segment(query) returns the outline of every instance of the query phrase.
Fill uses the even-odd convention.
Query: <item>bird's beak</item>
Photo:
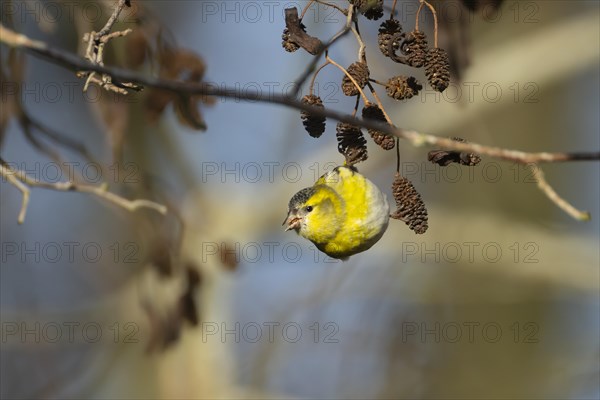
[[[283,226],[287,225],[286,229],[285,230],[286,232],[293,229],[299,229],[301,220],[293,210],[290,210],[287,216],[282,225]]]

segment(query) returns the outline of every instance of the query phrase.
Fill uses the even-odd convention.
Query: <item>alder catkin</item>
[[[424,203],[420,195],[409,180],[398,173],[396,173],[392,187],[392,191],[396,204],[396,211],[389,217],[403,221],[417,234],[424,234],[428,228],[428,214]]]
[[[301,111],[301,118],[306,131],[308,132],[311,137],[317,138],[321,136],[325,130],[326,117],[313,115],[306,111]],[[302,99],[302,103],[325,109],[320,97],[311,94],[303,97]]]
[[[443,92],[448,87],[450,80],[450,66],[447,52],[440,48],[433,48],[428,51],[427,54],[425,66],[425,72],[429,83],[433,89],[439,92]]]
[[[368,82],[369,78],[369,70],[367,64],[362,62],[355,62],[347,68],[348,74],[354,78],[360,88],[361,89],[365,87]],[[347,96],[355,96],[359,94],[359,90],[349,77],[345,73],[341,85],[343,93]]]
[[[350,124],[341,122],[337,124],[336,131],[336,135],[338,143],[338,151],[345,156],[346,164],[351,165],[368,159],[366,141],[362,133],[360,128]]]
[[[379,131],[374,129],[368,129],[368,132],[374,141],[374,142],[385,150],[390,150],[394,148],[395,144],[395,139],[388,135],[386,135]],[[364,120],[368,119],[377,121],[382,122],[387,122],[385,116],[383,112],[379,106],[375,104],[367,104],[362,110],[362,116]]]

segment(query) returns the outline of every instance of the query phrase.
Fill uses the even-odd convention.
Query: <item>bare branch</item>
[[[70,181],[52,183],[37,180],[29,176],[23,171],[11,168],[4,160],[0,159],[0,169],[1,175],[22,192],[23,196],[22,206],[18,219],[19,224],[23,224],[30,196],[30,187],[37,187],[59,191],[73,191],[92,194],[122,208],[132,212],[142,208],[150,208],[165,216],[167,212],[167,207],[149,200],[143,199],[128,200],[114,193],[108,191],[108,185],[95,186],[75,183]]]
[[[351,26],[354,16],[354,5],[350,4],[348,9],[346,22],[344,27],[331,38],[325,45],[321,47],[320,51],[316,54],[308,65],[305,69],[303,73],[296,81],[294,86],[294,90],[291,97],[296,97],[300,91],[303,85],[313,72],[320,58],[325,52],[330,47],[338,40],[350,32]]]
[[[97,33],[97,37],[101,37],[107,35],[111,30],[113,26],[117,20],[121,12],[125,6],[130,7],[129,0],[118,0],[117,4],[115,5],[114,10],[111,16],[107,21],[104,27]]]
[[[52,62],[71,69],[93,71],[123,82],[130,82],[172,92],[178,95],[199,95],[232,98],[282,105],[309,112],[313,115],[331,118],[338,121],[369,129],[375,129],[382,134],[408,140],[414,146],[431,145],[445,149],[480,154],[503,160],[526,164],[531,163],[591,160],[596,161],[600,160],[600,151],[592,152],[557,153],[541,152],[526,152],[482,145],[471,142],[460,142],[445,138],[410,130],[401,129],[389,124],[371,120],[364,120],[328,109],[316,108],[295,99],[297,92],[292,95],[272,95],[265,96],[259,91],[240,91],[229,88],[218,87],[204,83],[181,82],[142,76],[133,71],[91,63],[69,52],[51,47],[42,42],[32,40],[22,34],[18,34],[0,24],[0,42],[13,47],[21,48],[31,53],[48,59]],[[66,182],[64,187],[53,187],[57,190],[76,190],[90,192],[131,210],[144,206],[154,208],[160,212],[163,206],[151,207],[154,203],[141,200],[130,202],[97,187],[85,188]],[[557,195],[538,172],[538,186],[553,201],[570,215],[580,220],[590,219],[588,214],[577,210]],[[350,31],[353,20],[353,5],[350,4],[346,26],[320,50],[324,52],[336,40]],[[297,90],[314,69],[320,53],[313,60],[301,78]],[[36,182],[37,187],[45,184]],[[453,136],[464,136],[457,134]]]
[[[13,172],[2,162],[0,162],[0,172],[2,177],[8,179],[6,180],[22,192],[22,200],[21,209],[18,216],[18,223],[21,224],[24,222],[26,214],[30,196],[30,192],[29,188],[16,178]]]
[[[537,182],[538,187],[552,202],[569,215],[575,219],[582,221],[588,221],[592,218],[588,211],[580,211],[558,195],[546,180],[543,172],[537,164],[530,164],[533,175]]]
[[[365,104],[369,102],[364,92],[354,77],[343,67],[333,60],[327,55],[326,56],[326,60],[331,64],[335,66],[343,72],[350,80],[356,88],[362,97]]]
[[[423,5],[424,4],[429,8],[433,16],[434,22],[434,47],[437,48],[438,46],[438,23],[437,14],[435,9],[430,3],[425,0],[420,0],[420,6],[419,11]],[[417,28],[416,28],[418,31],[418,12],[417,15],[417,20],[416,24]]]
[[[115,5],[113,12],[103,28],[98,32],[91,31],[83,36],[83,41],[88,43],[85,54],[85,58],[93,64],[104,65],[103,56],[104,58],[104,46],[112,39],[125,36],[133,31],[130,28],[122,31],[111,32],[112,27],[116,22],[122,10],[125,6],[130,7],[129,0],[119,0]],[[136,90],[140,90],[140,88],[130,83],[123,84],[118,82],[112,82],[112,77],[108,74],[103,74],[101,78],[97,78],[95,71],[89,72],[80,72],[76,75],[81,78],[86,78],[83,91],[86,92],[90,83],[94,83],[106,90],[122,94],[129,94],[127,89]]]
[[[385,109],[382,102],[377,93],[370,82],[367,83],[367,84],[378,106],[381,110],[387,122],[391,125],[393,125],[393,123],[391,119],[385,110]]]
[[[17,47],[70,69],[81,70],[90,70],[100,73],[108,74],[122,81],[128,81],[154,88],[161,89],[181,95],[198,95],[237,99],[282,105],[309,112],[318,116],[322,116],[368,129],[375,129],[386,135],[408,140],[415,146],[430,145],[451,150],[471,152],[521,164],[548,162],[583,161],[600,161],[600,151],[590,152],[527,152],[483,145],[472,142],[465,143],[454,141],[449,138],[422,133],[412,130],[405,130],[375,121],[358,119],[347,114],[328,109],[316,108],[298,101],[292,95],[271,94],[265,95],[262,91],[241,90],[202,83],[181,82],[172,80],[164,80],[152,77],[143,76],[134,71],[113,67],[94,65],[72,53],[46,45],[44,42],[34,41],[21,34],[17,34],[0,23],[0,42],[13,47]],[[466,135],[457,133],[452,135],[462,137]]]

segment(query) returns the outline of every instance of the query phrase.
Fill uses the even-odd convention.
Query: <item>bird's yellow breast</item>
[[[366,250],[376,243],[386,230],[389,217],[389,208],[386,198],[376,186],[359,173],[348,167],[339,167],[319,178],[315,185],[324,185],[329,187],[343,199],[344,216],[334,236],[325,241],[313,241],[320,250],[335,258],[345,258],[353,254]]]

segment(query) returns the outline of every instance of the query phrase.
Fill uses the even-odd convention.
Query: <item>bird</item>
[[[359,173],[355,166],[342,165],[334,168],[319,178],[312,187],[305,188],[297,192],[289,201],[287,216],[282,225],[286,227],[285,231],[294,230],[301,236],[311,241],[318,249],[332,258],[346,260],[351,256],[369,249],[382,237],[388,226],[390,209],[386,197],[375,184]]]

